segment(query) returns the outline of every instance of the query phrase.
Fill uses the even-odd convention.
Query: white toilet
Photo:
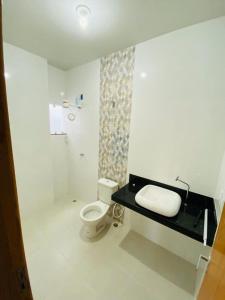
[[[84,225],[84,232],[86,237],[91,238],[95,237],[96,236],[105,228],[106,224],[106,216],[111,204],[113,203],[111,199],[111,195],[118,190],[118,183],[115,182],[111,180],[103,178],[101,178],[98,182],[98,200],[84,206],[80,212],[80,217]]]

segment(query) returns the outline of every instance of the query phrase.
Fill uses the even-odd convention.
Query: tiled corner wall
[[[111,179],[119,183],[120,187],[124,185],[126,181],[129,140],[130,118],[131,113],[132,93],[135,47],[130,47],[126,49],[106,56],[101,59],[100,90],[100,127],[99,150],[99,178],[103,177]]]

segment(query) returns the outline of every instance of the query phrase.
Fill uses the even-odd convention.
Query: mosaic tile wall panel
[[[115,180],[121,186],[125,185],[126,180],[128,157],[129,137],[130,121],[132,97],[132,89],[134,65],[134,61],[135,47],[129,47],[127,49],[113,53],[101,59],[100,98],[100,122],[99,167],[99,178],[103,177]]]

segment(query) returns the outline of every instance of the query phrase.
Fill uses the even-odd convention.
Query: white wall
[[[225,87],[224,83],[225,73],[225,43],[225,18],[217,19],[182,29],[139,44],[136,48],[136,58],[134,80],[134,90],[132,107],[130,144],[128,168],[128,172],[145,177],[157,180],[172,185],[176,185],[175,179],[177,175],[190,183],[192,191],[208,195],[214,196],[222,157],[225,147]],[[131,228],[176,254],[195,264],[200,253],[208,254],[209,248],[204,248],[202,244],[140,215],[130,212]],[[146,71],[147,77],[143,78],[139,75]],[[220,177],[225,179],[223,169]]]
[[[56,201],[60,201],[64,202],[70,199],[69,192],[69,153],[67,140],[67,136],[63,135],[51,135],[51,156],[53,172],[53,180],[54,198]]]
[[[69,171],[69,175],[70,195],[75,199],[90,202],[97,200],[98,161],[99,131],[99,103],[100,81],[100,61],[97,60],[73,69],[67,72],[67,98],[74,103],[76,95],[84,94],[84,106],[82,109],[74,108],[71,110],[76,114],[76,119],[72,122],[67,120],[66,125],[66,129],[68,137],[69,155],[70,160]],[[84,153],[84,157],[80,155]]]
[[[48,83],[49,99],[49,103],[53,103],[62,104],[62,100],[66,98],[66,71],[61,70],[50,65],[48,65]]]
[[[130,225],[132,229],[145,237],[150,240],[158,244],[179,256],[192,263],[193,264],[197,264],[197,261],[200,254],[208,255],[210,249],[208,246],[204,248],[203,244],[176,231],[173,230],[150,219],[140,215],[130,210]]]
[[[132,107],[129,161],[129,172],[176,186],[175,179],[178,175],[190,184],[193,191],[207,195],[214,196],[215,188],[221,160],[225,146],[225,86],[224,82],[225,74],[225,38],[225,17],[217,19],[182,29],[145,42],[137,45],[136,50],[133,101]],[[147,73],[146,79],[140,76],[141,71]]]
[[[7,80],[7,93],[9,109],[10,125],[11,130],[13,151],[18,192],[20,209],[23,216],[29,215],[49,205],[53,202],[52,168],[51,163],[49,127],[48,114],[48,73],[46,60],[21,49],[8,44],[4,44],[4,53],[5,67],[10,76]]]
[[[56,201],[65,201],[69,199],[69,154],[67,140],[67,136],[61,135],[51,135],[51,149],[53,172],[53,178],[54,196]],[[48,81],[49,99],[49,103],[62,104],[63,99],[66,99],[66,72],[52,66],[48,64]]]

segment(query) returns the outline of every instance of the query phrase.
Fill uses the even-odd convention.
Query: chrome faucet
[[[186,185],[187,186],[186,195],[185,201],[184,205],[187,206],[187,201],[190,188],[190,185],[186,182],[182,180],[179,179],[179,176],[177,176],[176,179],[176,181],[178,181]]]

